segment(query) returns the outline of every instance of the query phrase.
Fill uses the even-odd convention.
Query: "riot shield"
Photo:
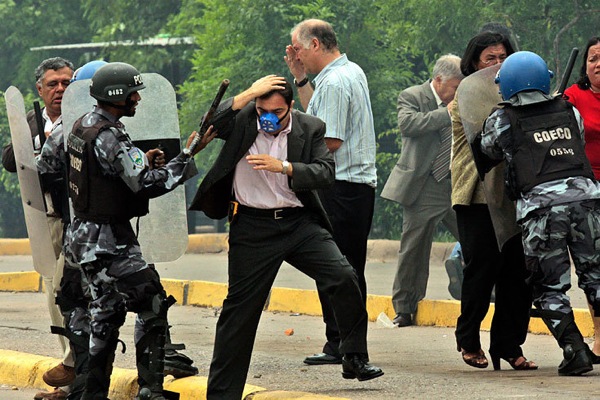
[[[179,154],[181,147],[179,126],[175,93],[171,84],[161,75],[153,73],[144,73],[143,78],[146,88],[140,92],[142,99],[138,105],[135,117],[123,117],[121,120],[134,143],[144,151],[157,147],[164,150],[167,161]],[[174,261],[183,255],[187,247],[188,241],[185,195],[184,187],[182,185],[167,194],[150,200],[149,214],[139,219],[139,240],[145,260],[149,263],[169,262]],[[96,102],[89,94],[89,80],[82,80],[71,83],[63,95],[62,111],[65,136],[66,141],[75,121],[80,117],[91,110]]]
[[[483,124],[486,118],[490,115],[492,108],[502,101],[497,84],[494,81],[501,64],[496,65],[480,70],[464,78],[457,89],[456,95],[460,112],[461,119],[467,139],[470,144],[474,139],[482,130]]]
[[[482,130],[485,119],[491,114],[492,110],[502,99],[499,93],[499,88],[494,81],[501,64],[498,64],[476,72],[462,80],[457,90],[456,95],[461,120],[467,140],[470,144]],[[512,237],[520,233],[520,229],[516,222],[516,211],[514,203],[505,195],[504,178],[504,163],[501,163],[487,173],[483,182],[486,199],[495,231],[499,250]]]
[[[46,210],[34,156],[34,151],[30,128],[27,122],[23,96],[16,87],[12,86],[5,91],[5,99],[12,141],[17,168],[17,172],[26,225],[33,259],[34,269],[43,276],[50,278],[54,276],[56,265],[56,255],[53,248],[51,236],[46,214]]]

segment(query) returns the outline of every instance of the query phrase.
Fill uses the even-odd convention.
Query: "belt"
[[[237,212],[241,214],[246,215],[264,218],[281,219],[289,217],[300,214],[304,211],[304,207],[286,207],[274,209],[262,209],[245,206],[240,204],[237,208]]]

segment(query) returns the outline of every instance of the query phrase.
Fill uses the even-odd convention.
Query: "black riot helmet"
[[[126,63],[117,62],[113,62],[100,67],[95,73],[91,80],[90,89],[90,95],[97,100],[110,103],[126,101],[130,94],[145,88],[140,72],[132,66]]]

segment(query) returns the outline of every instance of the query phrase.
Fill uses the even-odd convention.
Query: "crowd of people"
[[[262,77],[241,93],[222,101],[210,118],[206,134],[191,133],[182,152],[167,157],[162,148],[141,150],[130,137],[120,118],[134,117],[146,86],[142,73],[128,63],[95,61],[75,70],[71,62],[60,57],[44,60],[35,72],[36,86],[44,103],[41,128],[32,112],[27,115],[56,258],[53,273],[45,275],[53,331],[62,335],[63,362],[44,373],[44,381],[55,390],[37,393],[35,399],[107,400],[119,332],[128,311],[136,314],[135,343],[139,390],[136,400],[172,399],[178,396],[163,389],[164,376],[186,377],[198,373],[191,360],[171,343],[167,312],[176,299],[166,294],[154,265],[145,261],[131,219],[148,215],[150,199],[169,193],[197,173],[193,157],[216,138],[225,142],[215,162],[202,181],[190,207],[216,219],[229,218],[228,291],[216,327],[216,336],[208,380],[207,399],[240,399],[244,389],[261,312],[283,261],[314,279],[322,306],[326,341],[321,351],[304,359],[307,365],[342,364],[342,378],[367,381],[384,375],[382,369],[372,364],[368,353],[365,264],[377,183],[375,162],[376,138],[367,79],[362,69],[341,52],[333,27],[325,21],[310,18],[293,27],[284,57],[294,84],[275,74]],[[600,253],[596,247],[600,234],[600,38],[591,38],[583,54],[579,80],[563,93],[550,93],[551,72],[537,54],[519,50],[509,32],[489,25],[470,40],[462,57],[450,54],[439,57],[427,82],[403,90],[398,97],[398,123],[403,150],[383,189],[382,197],[399,203],[403,209],[402,237],[393,289],[394,324],[400,328],[412,325],[420,301],[425,297],[434,232],[441,222],[459,242],[460,262],[447,270],[450,276],[459,277],[461,312],[456,324],[457,349],[467,366],[488,368],[488,359],[481,345],[480,328],[492,300],[495,304],[488,352],[495,370],[504,359],[514,370],[534,370],[539,367],[522,354],[530,316],[542,318],[564,352],[559,375],[581,375],[600,362]],[[589,305],[597,336],[590,350],[577,327],[566,291],[571,287],[569,253]],[[63,94],[72,81],[86,81],[96,105],[64,132],[61,116]],[[16,171],[15,155],[10,144],[3,149],[2,162],[7,171]],[[303,111],[295,108],[294,87]]]

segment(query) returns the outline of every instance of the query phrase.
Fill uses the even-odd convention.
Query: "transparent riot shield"
[[[142,74],[146,88],[140,91],[141,98],[134,117],[123,117],[121,120],[134,143],[144,151],[154,148],[161,148],[165,153],[167,161],[177,155],[181,150],[179,126],[175,93],[171,84],[161,75],[153,73]],[[149,214],[139,219],[139,240],[145,260],[149,263],[169,262],[176,260],[184,254],[188,243],[185,192],[183,185],[165,195],[150,200]],[[63,95],[62,112],[65,137],[66,141],[75,121],[80,117],[91,110],[96,102],[89,94],[89,80],[82,80],[71,83]],[[137,225],[137,217],[131,224]]]
[[[34,269],[44,277],[53,277],[55,272],[56,259],[46,214],[46,210],[34,156],[34,151],[30,128],[27,122],[23,96],[16,87],[12,86],[5,91],[5,99],[12,141],[17,168],[17,172],[26,225],[31,248]]]
[[[462,80],[456,92],[456,98],[458,102],[459,112],[467,140],[471,143],[482,130],[485,119],[491,114],[493,108],[502,101],[498,86],[495,82],[495,77],[501,65],[497,64],[474,73]],[[493,224],[499,249],[511,238],[520,233],[520,229],[516,222],[516,211],[514,203],[504,193],[504,163],[501,163],[487,173],[483,182],[485,194]]]
[[[496,65],[480,70],[470,75],[462,80],[456,92],[461,119],[467,139],[470,144],[474,139],[482,130],[485,119],[490,115],[491,111],[502,99],[499,93],[499,88],[495,82],[495,77],[500,67],[500,63]]]

